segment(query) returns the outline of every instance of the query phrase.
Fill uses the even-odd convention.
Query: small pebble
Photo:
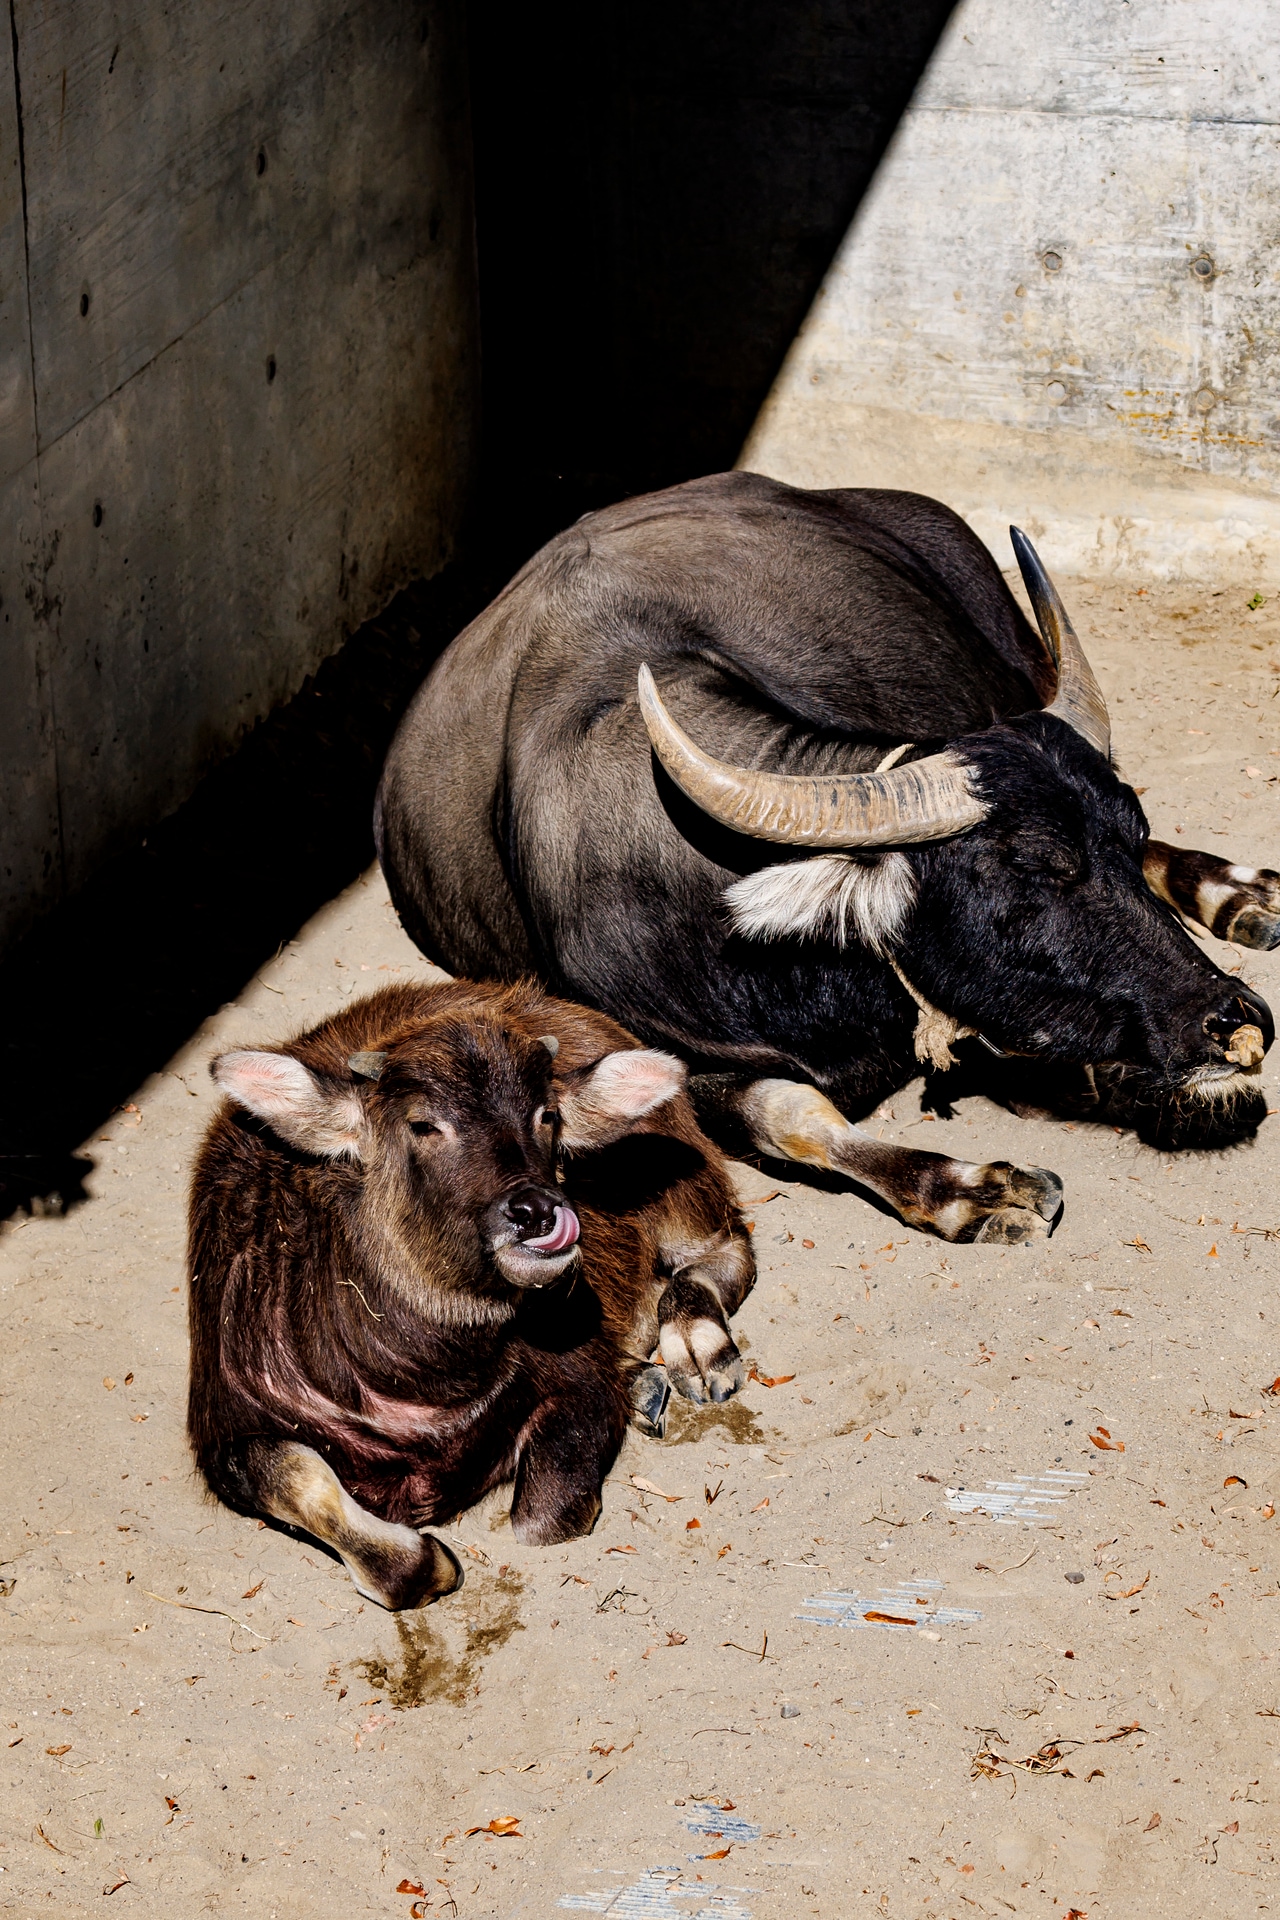
[[[800,1716],[800,1708],[796,1705],[789,1703],[784,1703],[780,1709],[780,1717],[786,1719],[796,1718]]]
[[[1070,1584],[1079,1584],[1083,1583],[1085,1577],[1084,1572],[1067,1572],[1064,1577]]]

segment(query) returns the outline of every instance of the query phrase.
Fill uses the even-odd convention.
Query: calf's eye
[[[440,1134],[442,1130],[437,1123],[429,1120],[418,1120],[408,1122],[410,1132],[418,1137],[424,1137]]]

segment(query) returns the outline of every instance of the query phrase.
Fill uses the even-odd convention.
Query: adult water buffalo
[[[1056,592],[1025,538],[1013,536],[1042,634],[1027,624],[989,553],[954,512],[920,495],[874,490],[805,491],[737,472],[681,486],[589,516],[548,544],[444,654],[404,719],[384,769],[376,820],[380,858],[404,926],[425,951],[455,970],[512,978],[528,971],[690,1061],[701,1119],[725,1142],[840,1170],[885,1198],[908,1222],[956,1240],[1016,1241],[1047,1233],[1061,1208],[1061,1182],[1045,1169],[973,1164],[877,1143],[850,1123],[921,1069],[945,1070],[966,1034],[1003,1056],[1009,1100],[1120,1118],[1163,1146],[1226,1144],[1251,1134],[1265,1111],[1256,1071],[1275,1030],[1266,1004],[1197,949],[1173,909],[1258,946],[1280,938],[1280,878],[1152,844],[1137,796],[1112,769],[1107,708]]]

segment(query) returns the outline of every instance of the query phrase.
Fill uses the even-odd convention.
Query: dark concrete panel
[[[912,0],[893,9],[864,0],[819,0],[783,7],[766,0],[719,0],[527,9],[502,0],[471,0],[471,39],[485,373],[486,446],[495,469],[585,480],[607,495],[731,466],[949,15],[951,0]]]

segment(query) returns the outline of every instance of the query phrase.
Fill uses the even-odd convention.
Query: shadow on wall
[[[186,804],[44,921],[0,971],[6,1027],[0,1058],[0,1218],[19,1206],[59,1209],[76,1201],[86,1163],[73,1150],[317,909],[373,859],[370,817],[376,779],[399,714],[433,659],[543,541],[582,512],[627,494],[731,466],[951,10],[947,0],[912,0],[892,10],[865,0],[818,0],[791,8],[756,0],[540,10],[473,0],[471,30],[486,427],[484,481],[459,560],[437,579],[405,591],[205,780]]]
[[[952,9],[951,0],[793,0],[662,0],[603,6],[580,1],[550,9],[471,0],[471,68],[488,464],[515,477],[566,475],[611,498],[732,466]]]

